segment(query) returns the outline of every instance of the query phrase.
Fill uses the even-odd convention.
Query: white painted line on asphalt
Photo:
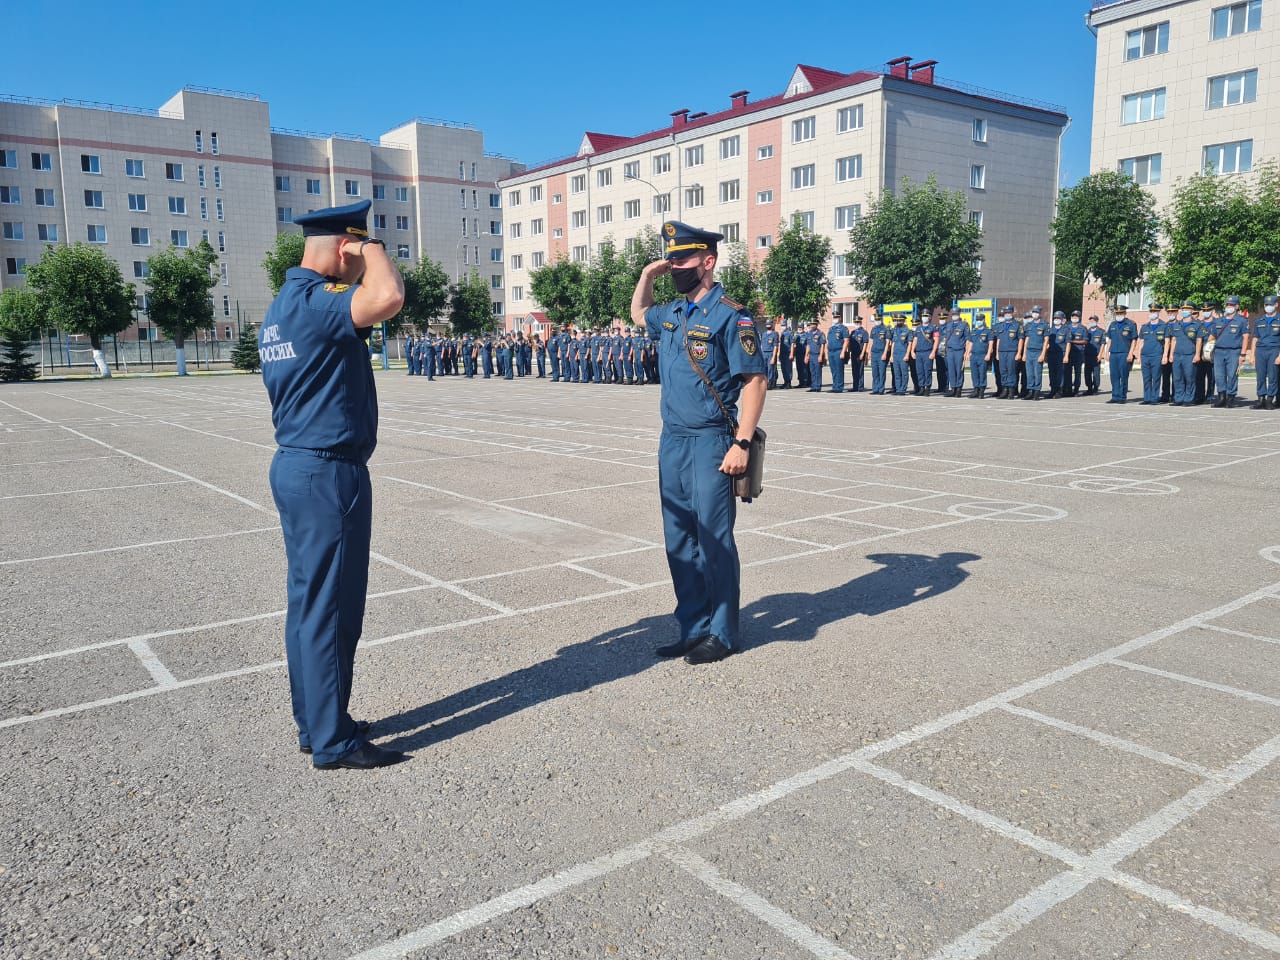
[[[0,400],[1,404],[20,413],[47,424],[55,424],[57,421],[50,420],[32,412],[26,410],[7,401]]]
[[[151,487],[165,485],[177,485],[192,482],[187,480],[174,480],[170,481],[159,481],[76,489],[0,496],[0,501],[22,499],[67,496],[96,492],[104,492]]]
[[[1111,883],[1146,897],[1173,911],[1189,916],[1198,921],[1215,927],[1243,941],[1280,955],[1280,936],[1213,909],[1192,903],[1175,893],[1122,872],[1112,871],[1104,876]]]
[[[821,960],[857,960],[854,956],[831,942],[797,919],[774,905],[753,891],[725,877],[710,863],[693,852],[677,846],[662,849],[664,857],[691,875],[713,891],[728,900]]]
[[[623,587],[631,588],[635,588],[639,585],[632,581],[628,581],[569,561],[565,561],[558,566],[596,577]]]
[[[1091,740],[1104,746],[1129,753],[1163,765],[1179,769],[1205,779],[1212,779],[1219,776],[1218,772],[1198,764],[1158,751],[1135,742],[1112,736],[1106,733],[1072,723],[1032,710],[1005,703],[1000,709],[1010,714]]]
[[[0,560],[0,566],[14,565],[134,550],[158,546],[227,538],[267,532],[279,532],[279,525],[191,537],[160,540],[84,551],[78,551],[52,555],[6,560]]]
[[[99,456],[36,461],[22,461],[6,463],[0,463],[0,470],[23,466],[45,465],[117,459],[126,459],[121,455],[114,455]]]
[[[375,551],[370,551],[370,558],[399,571],[420,580],[429,585],[441,588],[461,596],[470,601],[493,610],[504,615],[510,615],[516,612],[513,609],[481,596],[456,585],[441,580],[429,574],[415,569]]]
[[[1117,658],[1113,665],[1132,671],[1144,673],[1219,692],[1243,699],[1280,708],[1280,699],[1236,687],[1212,682],[1188,675],[1167,671]]]
[[[128,647],[137,657],[155,681],[159,689],[173,689],[178,682],[176,678],[161,661],[149,644],[144,640],[136,640],[129,642]]]
[[[576,494],[640,485],[653,486],[655,482],[653,477],[645,478],[646,479],[589,486],[565,490],[554,490],[519,496],[494,499],[488,502],[503,504],[532,499],[539,499],[568,496]]]
[[[752,534],[802,546],[806,546],[822,552],[827,552],[834,549],[834,547],[812,541],[787,536],[775,533],[767,529],[744,529],[736,532],[740,534]]]
[[[1211,624],[1206,624],[1201,628],[1224,634],[1253,640],[1271,644],[1280,644],[1280,638],[1267,637]]]

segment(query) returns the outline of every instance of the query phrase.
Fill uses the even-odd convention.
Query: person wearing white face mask
[[[1213,342],[1213,327],[1220,316],[1217,303],[1208,300],[1201,307],[1198,318],[1205,334],[1200,361],[1196,365],[1196,385],[1193,403],[1197,405],[1203,404],[1214,397],[1216,390],[1213,356],[1215,347],[1209,345]]]
[[[1219,392],[1213,403],[1213,407],[1230,408],[1235,406],[1238,386],[1238,375],[1249,340],[1248,323],[1239,313],[1239,297],[1231,296],[1225,300],[1225,316],[1214,320],[1210,326],[1210,335],[1215,345],[1212,357],[1214,376]]]
[[[1195,365],[1200,362],[1204,332],[1202,325],[1193,317],[1198,308],[1196,304],[1189,300],[1183,302],[1179,310],[1178,320],[1173,326],[1174,337],[1173,360],[1173,405],[1178,406],[1193,406],[1195,388]]]
[[[1263,315],[1255,319],[1250,334],[1249,360],[1256,367],[1258,398],[1252,409],[1274,410],[1277,392],[1277,366],[1280,362],[1280,317],[1277,313],[1277,295],[1267,295],[1263,301]]]

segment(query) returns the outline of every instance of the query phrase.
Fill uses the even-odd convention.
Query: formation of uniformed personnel
[[[633,294],[631,313],[636,326],[643,325],[646,337],[660,346],[662,431],[658,459],[665,546],[676,597],[675,618],[680,630],[678,641],[656,651],[662,657],[682,656],[691,664],[713,663],[732,653],[739,645],[740,569],[733,528],[737,510],[731,478],[747,470],[749,445],[763,409],[767,389],[766,366],[760,347],[760,332],[750,311],[728,299],[714,277],[720,234],[699,230],[676,221],[664,223],[665,258],[646,266]],[[679,296],[669,304],[654,305],[653,281],[669,272]]]
[[[372,494],[367,463],[377,443],[378,408],[367,343],[374,325],[394,316],[404,303],[403,280],[381,241],[369,237],[366,224],[370,200],[344,207],[323,209],[296,218],[306,240],[301,266],[290,269],[258,332],[263,378],[270,401],[277,448],[268,476],[282,528],[288,566],[285,638],[292,705],[299,745],[318,769],[380,767],[406,759],[405,754],[382,749],[368,741],[369,725],[357,723],[348,712],[356,648],[363,627],[371,536]]]

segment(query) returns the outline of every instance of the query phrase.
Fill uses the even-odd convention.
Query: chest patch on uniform
[[[750,323],[744,324],[740,322],[738,329],[739,341],[744,351],[750,356],[756,355],[758,348],[758,342],[754,324]]]
[[[330,282],[323,285],[323,289],[327,292],[335,294],[343,293],[350,289],[350,285],[345,283],[338,283]]]
[[[662,324],[663,328],[670,331],[675,331],[676,327],[674,323],[669,321],[664,321]]]
[[[704,341],[712,339],[712,334],[706,327],[695,327],[688,331],[688,336],[692,339]]]
[[[702,341],[695,341],[690,346],[691,353],[695,360],[701,361],[707,358],[709,351],[707,343]]]

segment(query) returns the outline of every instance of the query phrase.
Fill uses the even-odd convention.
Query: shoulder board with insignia
[[[727,296],[722,295],[721,301],[735,310],[741,311],[745,309],[743,305],[733,300]]]

